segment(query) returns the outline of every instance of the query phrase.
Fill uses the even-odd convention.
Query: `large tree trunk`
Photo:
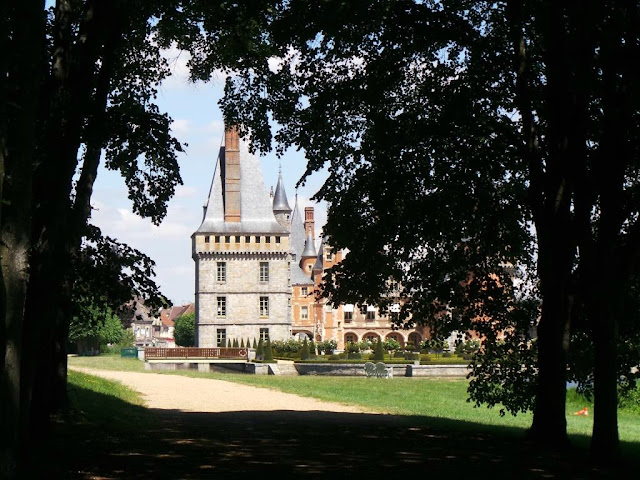
[[[553,243],[553,239],[545,240],[545,236],[552,237],[548,231],[539,241],[539,272],[543,298],[542,315],[538,327],[538,381],[532,426],[529,431],[530,438],[544,445],[566,446],[568,442],[566,427],[566,373],[569,324],[571,305],[571,298],[569,290],[569,279],[572,256],[570,246],[560,241],[560,248]]]
[[[616,358],[617,354],[617,336],[616,319],[611,305],[617,303],[615,298],[620,298],[620,291],[615,292],[601,284],[603,288],[599,293],[598,297],[590,310],[593,315],[593,336],[595,360],[594,371],[594,401],[595,405],[593,429],[591,447],[594,458],[603,463],[614,463],[619,457],[619,441],[617,417],[617,405],[618,401],[617,392],[618,387],[617,382],[618,375]],[[609,277],[610,284],[620,285]],[[605,292],[612,295],[604,297]]]
[[[46,134],[39,152],[40,162],[34,174],[34,197],[37,207],[34,212],[31,262],[33,266],[27,294],[26,318],[38,327],[39,334],[30,340],[30,355],[37,359],[36,368],[23,373],[30,379],[34,379],[34,389],[31,393],[31,415],[40,425],[39,438],[46,440],[50,413],[60,407],[64,396],[54,389],[57,379],[66,374],[66,362],[62,369],[55,359],[66,356],[66,329],[61,327],[63,315],[60,308],[67,303],[63,296],[63,286],[71,277],[71,261],[65,254],[70,225],[72,180],[77,166],[77,155],[82,139],[83,124],[91,93],[99,43],[96,38],[101,30],[95,6],[102,2],[87,1],[76,40],[72,18],[74,3],[67,0],[57,2],[53,41],[54,51],[46,124]]]
[[[4,29],[2,33],[3,59],[0,71],[0,168],[2,188],[0,225],[0,354],[2,369],[0,376],[0,403],[2,407],[0,415],[0,475],[4,478],[25,478],[24,455],[29,446],[29,439],[25,436],[29,426],[28,410],[22,403],[22,391],[26,386],[22,379],[22,367],[34,360],[24,355],[23,333],[32,326],[25,324],[24,311],[29,269],[29,257],[31,222],[33,154],[35,149],[39,88],[43,65],[44,28],[44,2],[14,2],[9,5],[3,2],[0,12]]]

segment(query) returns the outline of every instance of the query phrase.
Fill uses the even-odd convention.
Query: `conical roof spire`
[[[323,269],[323,262],[324,242],[324,238],[322,238],[320,246],[318,250],[316,261],[313,267],[313,271],[322,271]]]
[[[301,256],[304,258],[305,257],[316,257],[317,255],[313,238],[311,234],[309,233],[306,238],[304,249]]]
[[[279,171],[278,181],[273,199],[272,207],[274,212],[285,212],[290,213],[291,209],[288,203],[287,197],[285,191],[282,178],[281,169]]]

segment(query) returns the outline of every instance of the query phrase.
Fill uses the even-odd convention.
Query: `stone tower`
[[[273,204],[262,179],[259,160],[251,154],[239,137],[237,128],[230,127],[225,130],[224,142],[215,164],[213,178],[208,199],[205,205],[202,224],[192,236],[192,255],[195,265],[196,345],[200,347],[226,346],[229,341],[266,338],[277,340],[290,338],[292,329],[290,265],[290,210],[280,177]]]

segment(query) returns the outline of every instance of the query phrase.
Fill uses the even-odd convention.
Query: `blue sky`
[[[179,156],[181,174],[184,184],[178,188],[175,196],[169,203],[167,216],[158,228],[148,220],[139,218],[132,213],[125,186],[118,173],[101,168],[95,185],[92,203],[94,209],[91,222],[101,228],[103,233],[126,243],[150,256],[156,263],[156,280],[165,296],[175,304],[182,304],[194,301],[194,263],[191,257],[191,234],[199,227],[202,217],[202,206],[207,197],[213,173],[214,164],[223,134],[223,120],[218,104],[223,92],[224,77],[218,74],[210,82],[194,84],[189,82],[186,66],[188,55],[171,49],[166,54],[172,65],[172,76],[163,82],[157,102],[160,109],[165,111],[173,118],[172,131],[179,141],[189,143],[185,153]],[[286,193],[293,208],[296,183],[304,172],[306,163],[302,152],[288,151],[280,160],[273,152],[261,157],[262,173],[266,189],[276,185],[279,165],[281,164]],[[325,179],[320,172],[307,180],[306,185],[298,189],[299,207],[315,206],[317,234],[326,220],[326,207],[309,201]]]

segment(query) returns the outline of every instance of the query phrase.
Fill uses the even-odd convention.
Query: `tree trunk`
[[[603,463],[615,463],[619,456],[619,441],[617,417],[617,391],[618,387],[617,382],[618,377],[616,357],[617,353],[616,321],[612,312],[611,304],[615,302],[615,298],[620,296],[618,292],[613,292],[606,288],[611,293],[611,297],[602,295],[605,291],[601,291],[596,300],[600,308],[595,305],[590,309],[592,313],[596,313],[593,318],[593,336],[595,360],[594,371],[594,420],[591,447],[594,458]]]
[[[0,85],[0,158],[2,193],[0,222],[0,348],[2,367],[0,378],[0,402],[2,409],[0,416],[0,475],[4,478],[23,478],[26,472],[24,458],[30,441],[25,435],[29,425],[28,409],[23,405],[21,393],[26,386],[22,378],[22,367],[34,360],[24,355],[23,333],[31,327],[25,324],[24,312],[26,292],[29,275],[29,257],[31,222],[33,156],[35,151],[39,87],[43,64],[44,27],[43,2],[17,2],[8,7],[4,2],[0,12],[5,29],[2,33],[3,57]]]
[[[571,259],[565,247],[564,251],[554,245],[548,245],[552,252],[547,252],[546,243],[542,238],[539,256],[539,266],[543,297],[542,315],[538,327],[538,384],[532,425],[528,433],[530,438],[541,444],[563,447],[569,444],[566,429],[566,372],[568,344],[567,339],[570,315],[570,298],[568,288]]]

